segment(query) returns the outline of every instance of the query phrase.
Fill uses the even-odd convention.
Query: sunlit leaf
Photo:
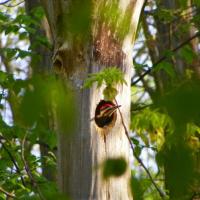
[[[124,75],[121,70],[115,67],[108,67],[110,68],[105,68],[105,69],[98,73],[92,74],[87,78],[85,82],[84,87],[89,87],[95,82],[97,82],[98,86],[100,86],[104,83],[108,86],[115,85],[119,83],[124,84],[122,83],[126,84],[126,82],[124,78]]]

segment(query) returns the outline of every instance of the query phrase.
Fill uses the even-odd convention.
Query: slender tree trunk
[[[47,74],[51,74],[52,72],[52,61],[51,59],[52,55],[52,51],[48,48],[43,45],[39,44],[36,46],[37,41],[37,37],[47,37],[51,42],[51,36],[49,32],[48,22],[47,22],[46,18],[45,18],[41,20],[41,26],[38,26],[34,27],[36,31],[36,33],[32,34],[29,35],[30,43],[30,48],[31,46],[33,52],[40,56],[40,59],[36,61],[32,58],[31,65],[31,71],[30,76],[32,77],[37,76],[39,75],[44,76]],[[47,178],[50,181],[56,181],[56,174],[55,167],[51,167],[46,164],[45,161],[45,156],[48,156],[48,154],[50,150],[49,146],[44,141],[43,143],[43,139],[40,134],[39,138],[40,144],[40,150],[42,161],[42,173],[46,179]],[[42,116],[38,124],[38,125],[43,124],[41,125],[47,129],[45,130],[52,130],[54,129],[53,116],[50,110],[46,110],[47,114],[45,112],[45,118],[43,117]],[[39,0],[26,0],[25,3],[26,13],[34,18],[33,13],[34,9],[38,8],[41,5]],[[53,152],[56,154],[56,151]]]
[[[114,31],[107,21],[99,17],[99,10],[101,5],[105,4],[105,13],[108,5],[112,5],[112,1],[75,1],[66,0],[48,1],[43,0],[42,3],[45,9],[53,37],[55,50],[54,55],[54,66],[65,80],[71,82],[76,96],[76,104],[78,111],[78,115],[76,123],[76,129],[70,136],[60,130],[57,131],[59,136],[58,153],[59,161],[58,165],[59,177],[59,183],[61,191],[68,194],[74,199],[80,200],[87,199],[103,200],[106,199],[126,200],[131,198],[129,187],[130,175],[130,169],[127,170],[124,176],[117,178],[112,178],[107,181],[103,180],[102,175],[102,171],[100,166],[105,159],[109,157],[124,157],[129,163],[129,145],[119,115],[117,116],[117,120],[114,127],[108,134],[106,142],[106,152],[104,142],[94,122],[89,120],[94,116],[96,106],[100,100],[104,98],[102,93],[103,87],[99,88],[94,86],[90,89],[82,89],[83,83],[90,73],[98,72],[106,67],[113,66],[119,67],[125,74],[127,85],[119,86],[117,98],[118,103],[122,105],[121,109],[127,129],[129,128],[130,112],[130,80],[132,72],[132,49],[135,32],[143,2],[140,0],[126,0],[120,1],[118,6],[122,16],[127,10],[130,15],[128,18],[130,25],[129,29],[123,37],[123,39],[116,38]],[[89,36],[85,42],[78,37],[67,28],[70,27],[69,18],[74,15],[74,6],[79,3],[78,9],[82,6],[82,10],[90,3],[93,12],[89,13],[93,18]],[[78,11],[76,10],[76,17],[81,21],[81,17]],[[115,20],[117,25],[118,19]]]

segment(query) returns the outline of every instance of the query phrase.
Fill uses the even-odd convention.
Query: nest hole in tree
[[[111,101],[101,100],[100,101],[97,105],[95,112],[95,122],[98,127],[101,128],[105,129],[109,127],[110,128],[112,128],[115,124],[117,117],[117,108],[120,106],[118,106]]]

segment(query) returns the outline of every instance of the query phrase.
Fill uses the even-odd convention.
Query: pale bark
[[[83,82],[89,73],[98,72],[105,67],[115,65],[123,70],[128,85],[118,86],[117,102],[122,105],[121,109],[127,128],[129,128],[130,114],[130,81],[132,73],[132,50],[135,33],[143,3],[142,0],[132,1],[126,0],[120,1],[119,5],[122,9],[122,15],[129,5],[132,13],[131,18],[131,26],[129,31],[122,42],[118,42],[110,32],[109,28],[102,24],[98,24],[94,21],[94,25],[97,25],[96,35],[91,33],[87,42],[83,44],[77,44],[76,38],[65,38],[60,34],[58,25],[60,20],[67,20],[67,15],[70,13],[69,6],[74,1],[51,0],[47,1],[43,0],[42,3],[46,11],[50,27],[53,34],[54,46],[55,50],[54,55],[54,67],[58,68],[61,73],[61,76],[70,81],[76,94],[76,103],[78,110],[78,116],[76,124],[76,129],[71,135],[58,131],[59,142],[58,147],[58,155],[59,159],[58,163],[59,183],[61,191],[70,195],[75,200],[83,200],[87,199],[96,200],[107,200],[105,199],[122,200],[131,199],[129,184],[130,178],[130,167],[124,175],[118,178],[111,178],[107,181],[103,180],[101,173],[102,173],[100,166],[105,159],[109,157],[124,157],[129,164],[129,156],[130,149],[119,115],[114,127],[108,134],[106,142],[106,152],[104,142],[94,122],[89,120],[94,116],[96,106],[103,97],[102,91],[103,87],[97,89],[95,85],[90,89],[82,89]],[[105,48],[100,49],[100,54],[97,55],[97,41]],[[92,5],[97,6],[98,2]],[[84,3],[90,2],[86,0]]]

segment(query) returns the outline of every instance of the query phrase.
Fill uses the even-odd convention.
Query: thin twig
[[[140,164],[143,168],[147,174],[152,183],[158,192],[162,199],[163,198],[164,200],[165,195],[163,191],[158,187],[149,171],[146,167],[143,162],[140,158],[136,153],[134,149],[133,145],[129,136],[127,128],[123,119],[123,117],[120,109],[118,106],[118,110],[121,118],[122,124],[124,128],[125,134],[130,144],[133,154],[136,159]],[[115,101],[116,105],[118,105],[117,100],[116,102],[116,98]]]
[[[19,167],[14,157],[6,146],[2,141],[2,139],[6,140],[2,135],[0,139],[0,145],[1,143],[2,147],[7,153],[14,165],[18,174],[20,175],[21,183],[22,181],[23,186],[26,186],[25,182],[21,174],[20,168]]]
[[[155,67],[163,61],[169,57],[166,55],[165,55],[161,57],[158,61],[154,63],[152,67],[150,68],[142,74],[134,81],[131,84],[131,86],[135,85],[140,81],[147,75],[151,73],[154,68],[155,70]],[[181,48],[187,44],[192,40],[195,39],[195,38],[200,36],[200,32],[198,32],[195,34],[194,35],[183,42],[175,48],[170,51],[174,52],[178,51]]]
[[[46,200],[42,193],[41,192],[41,191],[37,183],[34,178],[27,162],[25,158],[24,149],[26,148],[24,148],[26,140],[27,134],[27,132],[24,136],[23,141],[22,139],[21,153],[21,157],[24,164],[25,169],[27,174],[30,179],[31,182],[34,188],[35,186],[37,190],[39,195],[40,199],[45,200]]]
[[[23,3],[25,2],[23,1],[22,1],[18,3],[13,5],[12,4],[6,5],[3,6],[7,7],[14,7],[18,6]]]
[[[7,191],[1,187],[0,188],[0,192],[4,193],[7,197],[14,198],[15,198],[15,195]]]
[[[149,107],[153,105],[152,102],[151,104],[147,104],[142,106],[138,106],[131,110],[131,112],[137,112]]]
[[[7,0],[5,1],[0,3],[0,5],[3,5],[9,2],[10,1],[12,0]]]

